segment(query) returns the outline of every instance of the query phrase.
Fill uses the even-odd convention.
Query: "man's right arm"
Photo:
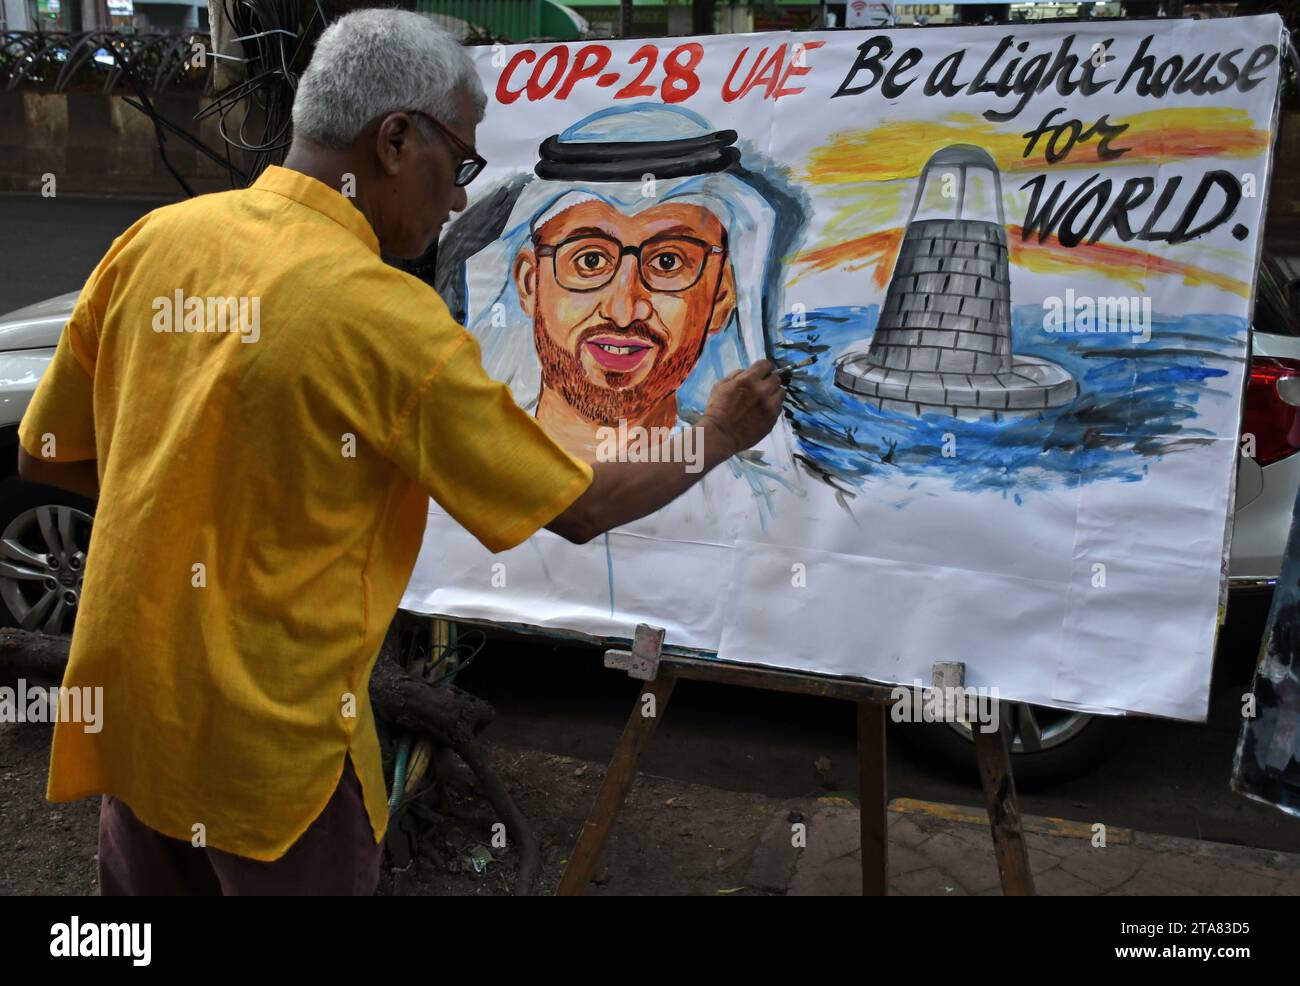
[[[658,510],[696,482],[710,468],[756,443],[770,431],[780,413],[784,391],[765,359],[717,383],[699,424],[691,462],[582,464],[553,441],[533,418],[516,403],[510,389],[485,373],[478,340],[454,324],[441,301],[432,312],[446,331],[380,334],[351,356],[344,346],[321,370],[323,391],[334,396],[344,420],[365,425],[369,441],[392,463],[427,491],[442,509],[494,553],[513,548],[544,526],[575,543],[583,543],[608,530]],[[364,375],[378,365],[386,370],[370,380]],[[408,350],[427,349],[413,360]],[[417,378],[409,370],[426,366]],[[382,348],[380,360],[371,351]]]
[[[690,488],[714,467],[757,443],[770,432],[780,415],[784,394],[780,380],[768,360],[760,360],[744,371],[737,371],[715,385],[705,412],[696,428],[696,447],[702,450],[701,460],[694,464],[681,461],[638,462],[598,462],[592,466],[593,478],[588,488],[573,504],[547,525],[547,529],[574,543],[584,543],[609,530],[656,512]],[[662,460],[674,458],[663,454]]]

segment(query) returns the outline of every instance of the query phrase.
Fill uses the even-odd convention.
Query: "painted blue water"
[[[1196,422],[1206,401],[1237,402],[1222,379],[1243,350],[1247,327],[1245,319],[1218,315],[1152,316],[1151,338],[1143,343],[1126,334],[1050,334],[1043,329],[1043,307],[1028,304],[1013,309],[1013,346],[1015,353],[1041,357],[1065,366],[1079,383],[1080,395],[1062,407],[1030,415],[963,421],[936,412],[917,417],[876,409],[834,385],[834,359],[850,345],[871,338],[880,306],[826,308],[805,314],[801,327],[784,320],[775,354],[779,363],[795,363],[815,354],[817,363],[794,372],[790,387],[794,427],[804,462],[829,482],[850,492],[877,478],[947,477],[955,490],[999,490],[1019,503],[1026,493],[1100,481],[1140,482],[1154,460],[1215,436]]]

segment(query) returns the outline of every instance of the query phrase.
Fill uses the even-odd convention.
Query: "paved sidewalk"
[[[777,798],[641,774],[634,785],[601,859],[592,893],[604,895],[860,895],[859,811],[844,797]],[[1089,823],[1025,816],[1024,824],[1037,891],[1044,895],[1300,895],[1300,855],[1142,833],[1107,825],[1105,848],[1093,845],[1094,833]],[[92,894],[96,889],[97,799],[55,805],[44,801],[50,732],[28,726],[0,725],[0,895]],[[989,824],[982,809],[897,799],[889,815],[890,893],[901,895],[999,895]],[[541,893],[553,893],[606,771],[603,765],[523,747],[487,744],[494,765],[536,834],[542,849]],[[493,849],[493,862],[483,873],[475,870],[467,853],[474,846],[490,846],[495,819],[465,776],[452,775],[446,815],[424,825],[419,859],[407,882],[384,891],[408,894],[507,894],[512,892],[517,858],[512,849]],[[805,825],[802,849],[792,844],[800,822]]]
[[[1104,847],[1096,846],[1092,825],[1025,815],[1024,826],[1036,891],[1041,895],[1142,896],[1300,895],[1300,855],[1143,833],[1106,825]],[[901,895],[1000,895],[988,821],[983,810],[899,799],[891,803],[889,817],[889,893]],[[773,817],[752,856],[746,882],[753,889],[792,895],[860,895],[859,811],[843,798],[822,798],[807,818],[797,812]],[[806,847],[795,847],[795,823],[806,824]]]

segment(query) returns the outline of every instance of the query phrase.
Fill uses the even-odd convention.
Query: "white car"
[[[19,310],[0,318],[0,625],[14,625],[55,634],[70,633],[78,605],[94,507],[92,502],[61,490],[26,483],[17,478],[17,427],[37,384],[54,353],[61,330],[69,318],[79,292],[71,292]]]
[[[57,634],[69,632],[76,615],[94,504],[63,491],[24,483],[15,477],[18,424],[76,301],[76,291],[16,311],[0,319],[0,622]],[[1300,483],[1300,307],[1297,303],[1297,282],[1277,260],[1266,256],[1260,269],[1243,435],[1254,435],[1254,458],[1240,456],[1229,573],[1234,602],[1230,610],[1263,614],[1259,604],[1278,575]],[[1008,702],[1016,778],[1023,784],[1062,779],[1089,768],[1114,748],[1122,731],[1122,720]],[[969,731],[954,725],[914,726],[912,732],[955,767],[973,766]],[[1258,642],[1260,620],[1247,630]],[[1252,595],[1257,605],[1242,605]]]

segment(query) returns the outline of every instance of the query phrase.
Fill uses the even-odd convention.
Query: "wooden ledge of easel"
[[[887,704],[896,700],[896,686],[805,672],[797,672],[677,654],[662,650],[663,629],[639,625],[631,650],[610,649],[605,652],[605,667],[627,671],[630,677],[644,681],[653,681],[662,673],[679,678],[854,701],[869,701]]]
[[[634,635],[632,650],[607,649],[604,665],[623,670],[644,683],[610,762],[603,784],[584,822],[579,838],[557,889],[560,897],[586,893],[627,793],[635,779],[638,762],[665,710],[677,678],[682,678],[851,701],[857,704],[862,884],[864,897],[887,894],[887,791],[884,705],[895,702],[896,686],[663,653],[664,629],[641,624]],[[995,856],[1005,896],[1034,894],[1011,769],[1006,726],[1005,721],[993,734],[972,729],[993,839]],[[964,682],[964,665],[956,662],[935,663],[933,687],[956,687]]]

